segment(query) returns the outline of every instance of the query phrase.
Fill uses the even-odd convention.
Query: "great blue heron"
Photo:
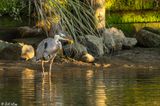
[[[62,49],[62,45],[60,40],[69,41],[71,44],[73,41],[66,38],[66,35],[65,35],[61,33],[59,34],[54,36],[54,38],[47,38],[41,41],[38,46],[36,52],[36,61],[41,61],[42,68],[43,74],[44,76],[44,71],[45,71],[44,67],[44,63],[47,62],[49,62],[49,75],[51,72],[52,64],[54,59],[56,56],[58,51]]]

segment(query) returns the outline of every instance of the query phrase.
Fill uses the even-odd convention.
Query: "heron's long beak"
[[[62,40],[67,41],[68,39],[67,38],[59,37],[59,40]]]
[[[68,44],[73,44],[74,42],[75,41],[65,38],[61,37],[58,39],[63,40],[68,42]]]

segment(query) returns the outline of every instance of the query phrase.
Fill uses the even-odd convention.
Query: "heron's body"
[[[42,67],[43,73],[44,75],[44,62],[50,62],[49,71],[49,75],[51,72],[51,70],[53,61],[57,54],[60,49],[62,49],[62,45],[60,41],[60,40],[64,40],[68,41],[70,40],[63,38],[66,36],[62,34],[58,35],[55,35],[54,38],[47,38],[41,41],[38,46],[36,52],[36,60],[39,61],[39,59],[42,63]]]
[[[36,60],[46,61],[46,62],[50,60],[51,58],[56,56],[59,49],[61,49],[62,45],[61,47],[61,42],[59,40],[51,38],[47,38],[43,40],[42,40],[38,46],[36,52]]]

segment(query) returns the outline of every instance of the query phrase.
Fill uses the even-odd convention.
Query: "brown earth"
[[[96,59],[94,63],[86,63],[79,61],[73,60],[75,59],[65,58],[66,59],[62,58],[62,59],[57,58],[54,63],[53,67],[55,68],[64,67],[72,67],[89,68],[138,68],[153,69],[160,69],[160,48],[134,48],[130,50],[123,50],[108,56],[104,56]],[[40,63],[36,63],[29,61],[20,61],[4,60],[0,60],[0,70],[3,70],[3,68],[12,67],[29,67],[33,69],[40,69],[41,67]]]

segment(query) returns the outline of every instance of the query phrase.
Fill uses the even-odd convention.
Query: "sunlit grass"
[[[108,10],[115,11],[119,10],[117,11],[122,10],[122,11],[127,10],[127,11],[130,10],[128,11],[133,10],[143,10],[157,8],[157,9],[159,8],[160,10],[160,7],[157,7],[158,5],[156,1],[154,0],[106,0],[106,9]]]
[[[115,27],[122,30],[126,36],[130,37],[134,37],[135,33],[139,31],[141,29],[145,27],[150,27],[155,29],[159,29],[160,32],[160,21],[159,23],[157,22],[154,23],[128,23],[124,24],[126,23],[122,24],[110,24],[109,23],[110,27]]]
[[[111,24],[110,23],[114,24],[127,23],[136,23],[140,22],[138,23],[143,22],[159,22],[160,20],[160,12],[158,11],[141,11],[137,12],[118,12],[112,13],[109,15],[108,13],[106,17],[107,23]]]
[[[34,2],[35,6],[37,11],[36,11],[38,15],[38,19],[41,20],[47,19],[47,17],[51,17],[51,18],[56,16],[60,16],[60,18],[59,22],[56,23],[60,24],[70,35],[72,35],[75,40],[77,40],[77,36],[82,35],[90,34],[95,35],[96,31],[95,32],[94,19],[93,11],[90,5],[87,5],[82,2],[78,0],[67,0],[67,2],[62,3],[64,2],[58,1],[49,0],[44,3],[45,2]],[[49,8],[47,10],[47,12],[45,8]],[[45,3],[45,7],[44,5]]]

